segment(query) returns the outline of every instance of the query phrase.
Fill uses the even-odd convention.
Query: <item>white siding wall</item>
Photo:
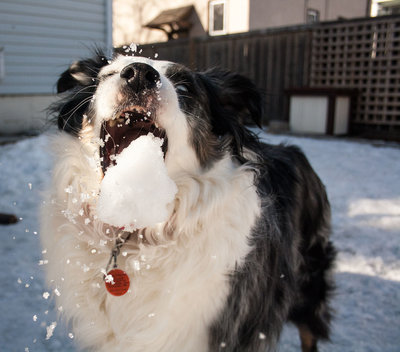
[[[54,93],[57,77],[73,60],[87,56],[94,45],[105,48],[108,43],[107,32],[107,6],[108,0],[0,0],[0,47],[4,47],[4,76],[0,83],[0,95],[29,94],[47,94]]]

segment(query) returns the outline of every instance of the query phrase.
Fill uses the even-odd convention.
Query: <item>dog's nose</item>
[[[128,86],[136,92],[141,91],[145,89],[150,89],[155,87],[160,79],[159,73],[151,66],[144,63],[132,63],[122,69],[120,73],[120,77],[126,81]]]

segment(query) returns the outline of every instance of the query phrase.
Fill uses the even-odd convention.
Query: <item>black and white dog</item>
[[[71,323],[80,347],[96,351],[185,352],[216,351],[274,351],[284,322],[291,321],[298,327],[303,352],[317,351],[317,340],[328,339],[331,311],[328,303],[333,287],[331,272],[336,251],[329,240],[330,224],[330,208],[323,185],[300,150],[292,146],[274,146],[261,143],[242,123],[249,119],[260,125],[262,110],[262,97],[250,80],[238,74],[217,70],[194,72],[181,65],[138,57],[116,56],[111,62],[98,53],[94,58],[77,62],[61,75],[57,87],[63,98],[53,106],[61,132],[54,139],[55,162],[52,183],[42,214],[42,237],[49,283],[53,286],[57,303]],[[150,132],[164,139],[165,164],[170,178],[176,183],[178,189],[169,219],[152,227],[140,229],[125,242],[118,257],[118,265],[130,276],[131,290],[119,298],[109,294],[104,287],[104,271],[119,230],[101,222],[95,214],[100,181],[114,157],[133,140]],[[106,130],[111,142],[104,140]]]

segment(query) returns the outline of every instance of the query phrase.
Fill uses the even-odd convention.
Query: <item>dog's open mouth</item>
[[[115,164],[115,157],[124,149],[129,146],[131,142],[144,135],[151,133],[156,137],[164,139],[162,149],[165,155],[167,148],[167,141],[165,131],[159,127],[155,121],[155,112],[153,111],[147,110],[139,106],[133,106],[125,109],[120,113],[118,118],[103,122],[101,129],[100,138],[103,142],[100,147],[100,153],[102,169],[104,174],[108,167]]]

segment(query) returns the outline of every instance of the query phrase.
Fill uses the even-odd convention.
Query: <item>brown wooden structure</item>
[[[288,117],[287,90],[295,87],[332,88],[356,89],[358,93],[351,117],[350,126],[350,133],[371,137],[400,140],[400,16],[384,16],[386,17],[366,18],[322,23],[311,25],[264,30],[226,36],[194,38],[160,43],[141,45],[142,55],[154,58],[179,62],[194,68],[202,70],[216,66],[237,71],[251,78],[265,93],[265,112],[264,123],[275,121],[287,121]]]
[[[400,139],[400,17],[379,17],[375,19],[320,25],[312,31],[311,69],[310,86],[339,87],[357,88],[359,93],[351,121],[352,132],[356,134]]]

